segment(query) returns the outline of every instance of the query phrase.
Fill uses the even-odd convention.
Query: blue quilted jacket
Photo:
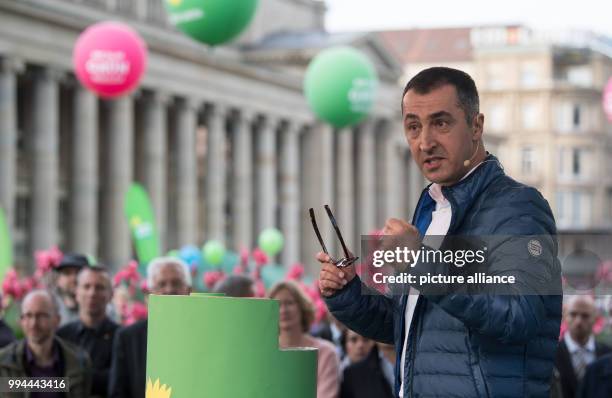
[[[495,397],[549,397],[550,381],[560,328],[562,295],[515,294],[501,289],[473,295],[452,293],[441,295],[422,293],[418,299],[410,330],[405,363],[403,397]],[[561,289],[560,265],[558,260],[555,222],[548,203],[537,190],[517,182],[506,175],[495,157],[489,154],[485,162],[456,185],[443,188],[443,195],[451,203],[452,217],[448,235],[508,235],[495,247],[489,248],[488,267],[497,267],[502,270],[511,268],[519,283],[526,285],[533,279]],[[357,276],[343,289],[325,300],[333,315],[352,330],[375,340],[395,345],[397,355],[395,393],[400,393],[400,362],[404,339],[404,318],[407,301],[407,295],[386,296],[378,294],[363,294],[362,289],[367,289]],[[540,261],[547,256],[531,256],[518,236],[535,235],[549,237],[540,240],[542,249],[552,261]],[[423,210],[434,203],[424,189],[412,223],[417,225],[429,222]],[[513,261],[507,262],[509,252]]]

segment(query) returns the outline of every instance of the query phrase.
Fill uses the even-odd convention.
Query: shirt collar
[[[85,326],[83,322],[79,320],[78,324],[77,325],[77,334],[81,335],[80,334],[87,330],[88,331],[92,332],[96,335],[100,335],[104,333],[108,328],[108,326],[110,322],[108,318],[109,317],[105,317],[103,321],[95,327],[92,328]]]
[[[28,365],[35,365],[35,359],[34,354],[31,350],[27,341],[26,339],[25,346],[25,358]],[[52,351],[53,363],[55,364],[59,363],[60,359],[60,352],[57,341],[54,339],[52,347]]]
[[[432,199],[436,202],[436,210],[450,206],[447,200],[444,196],[442,192],[442,187],[437,183],[432,183],[429,188],[429,194]],[[462,177],[460,181],[466,178],[480,166],[485,162],[481,162],[470,170]]]
[[[577,351],[581,349],[585,349],[590,352],[595,353],[595,340],[593,335],[590,336],[585,346],[582,346],[578,343],[572,339],[569,332],[566,332],[564,338],[564,340],[570,353],[573,354]]]

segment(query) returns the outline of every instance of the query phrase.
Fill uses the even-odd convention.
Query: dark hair
[[[253,279],[245,275],[231,275],[216,283],[213,290],[213,293],[222,293],[229,297],[252,297],[254,292],[254,283]]]
[[[111,275],[109,269],[103,265],[90,265],[92,266],[87,266],[80,269],[77,278],[77,285],[81,284],[80,283],[81,275],[86,272],[91,272],[103,275],[107,281],[108,287],[112,292],[113,283]]]
[[[419,94],[426,94],[444,85],[449,84],[455,87],[458,99],[458,106],[463,109],[466,116],[467,123],[471,125],[474,117],[479,113],[479,97],[475,82],[468,74],[460,70],[446,67],[431,67],[420,72],[411,79],[406,85],[403,92],[401,108],[403,113],[403,99],[408,91],[413,90]]]

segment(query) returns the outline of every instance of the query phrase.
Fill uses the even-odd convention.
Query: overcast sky
[[[326,23],[329,31],[379,30],[383,29],[450,26],[463,26],[516,23],[523,24],[536,29],[578,28],[591,30],[612,37],[612,0],[560,0],[556,1],[548,0],[340,0],[325,0],[328,6]]]

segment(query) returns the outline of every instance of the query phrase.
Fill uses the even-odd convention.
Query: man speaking
[[[328,307],[336,318],[361,335],[385,343],[394,343],[397,355],[395,393],[401,397],[548,397],[553,364],[561,320],[561,295],[513,294],[511,289],[486,290],[484,294],[466,294],[450,290],[444,294],[431,294],[411,288],[410,293],[391,297],[367,292],[352,266],[338,269],[327,254],[319,253],[316,259],[322,263],[319,285]],[[551,286],[561,291],[560,267],[557,259],[556,226],[549,205],[537,190],[517,182],[505,175],[499,160],[486,152],[482,140],[484,117],[479,111],[479,97],[474,81],[464,72],[450,68],[434,67],[422,71],[407,83],[402,100],[402,112],[405,135],[413,157],[425,177],[432,182],[423,192],[416,207],[412,224],[400,219],[388,219],[383,231],[386,236],[401,236],[419,242],[425,235],[504,236],[488,253],[487,268],[501,275],[513,274],[518,286],[530,286],[534,278],[540,286]],[[525,236],[544,236],[529,248],[521,243]],[[542,258],[555,259],[545,263]]]

